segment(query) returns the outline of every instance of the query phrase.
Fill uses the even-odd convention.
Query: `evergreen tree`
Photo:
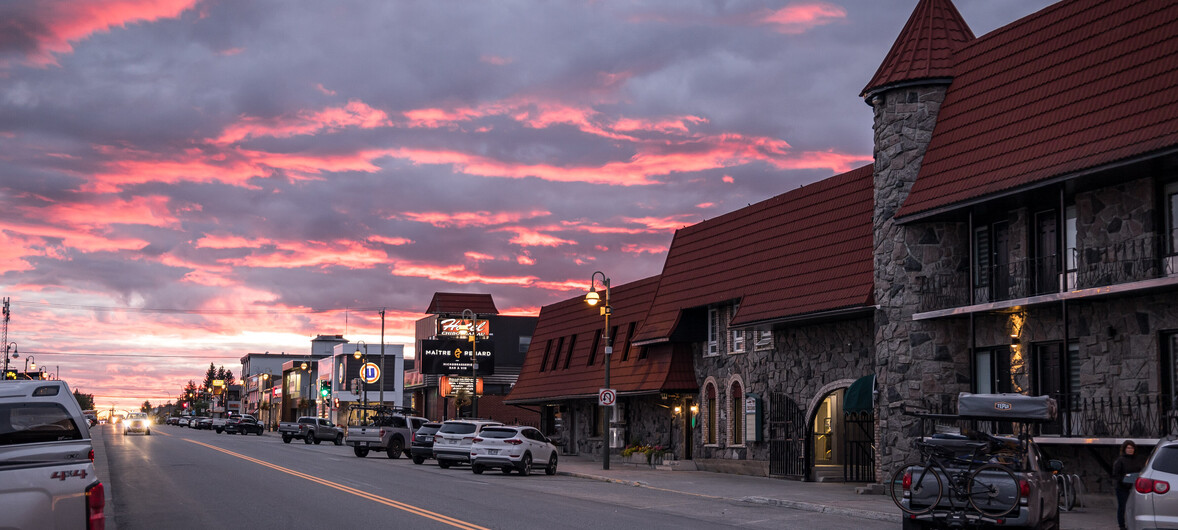
[[[149,400],[145,400],[141,407],[140,406],[140,411],[146,413],[150,413],[153,407],[152,406]]]
[[[76,388],[73,393],[79,405],[82,410],[94,410],[95,406],[92,394],[84,394],[79,392]]]
[[[231,370],[226,370],[224,378],[226,386],[235,384],[235,378]]]
[[[210,363],[209,367],[205,375],[204,381],[201,389],[208,390],[212,388],[212,381],[217,378],[217,371],[216,367],[214,363]]]

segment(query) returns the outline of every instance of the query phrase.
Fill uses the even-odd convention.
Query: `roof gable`
[[[978,39],[959,50],[956,77],[949,87],[915,185],[897,216],[904,217],[945,208],[958,203],[996,195],[1066,175],[1178,146],[1178,17],[1178,4],[1171,2],[1110,2],[1099,0],[1075,0],[1056,4]]]
[[[961,45],[974,39],[973,33],[950,0],[921,0],[915,9],[875,74],[861,93],[861,97],[869,97],[874,93],[892,86],[912,81],[954,77],[954,53]]]
[[[676,232],[648,316],[635,341],[666,341],[674,330],[682,310],[739,299],[742,304],[733,321],[735,325],[871,304],[873,288],[872,251],[873,170],[870,164]]]
[[[469,309],[479,315],[498,315],[497,310],[490,294],[466,293],[445,293],[439,292],[434,294],[426,313],[431,314],[460,314],[465,309]]]

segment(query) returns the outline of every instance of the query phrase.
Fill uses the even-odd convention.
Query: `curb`
[[[89,428],[91,442],[95,457],[94,462],[95,472],[103,483],[105,500],[104,508],[105,522],[105,528],[111,530],[118,530],[114,520],[114,502],[113,479],[109,472],[109,463],[104,438],[106,429],[109,424],[105,424],[100,430],[97,425]]]
[[[763,497],[745,497],[731,500],[753,504],[777,506],[785,508],[880,521],[901,523],[903,519],[899,514],[825,505],[821,504]],[[647,487],[646,483],[638,481],[623,480],[576,472],[558,471],[558,475],[566,476],[636,487]]]

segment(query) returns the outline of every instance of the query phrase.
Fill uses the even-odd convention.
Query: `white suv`
[[[486,468],[500,468],[504,474],[510,474],[513,469],[524,475],[529,475],[535,461],[544,464],[546,475],[555,475],[557,467],[557,453],[555,445],[535,428],[523,426],[500,426],[484,428],[478,436],[474,438],[470,450],[473,472],[480,475]]]
[[[129,413],[126,419],[123,420],[124,431],[124,435],[128,435],[132,432],[138,432],[147,435],[151,435],[150,422],[146,413]]]
[[[439,429],[434,438],[433,455],[441,468],[445,469],[456,463],[470,462],[470,449],[472,441],[484,428],[492,426],[499,426],[503,423],[488,420],[474,419],[454,420],[445,421]]]

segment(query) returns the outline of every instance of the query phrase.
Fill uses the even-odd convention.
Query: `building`
[[[335,344],[332,355],[318,360],[312,389],[318,393],[316,411],[318,416],[330,418],[333,422],[346,425],[348,421],[348,412],[351,406],[357,404],[382,405],[398,408],[404,407],[405,401],[404,374],[404,346],[399,344],[368,345],[362,341],[355,344]],[[368,370],[371,381],[360,381],[362,365],[370,365]]]
[[[423,362],[430,344],[444,344],[452,350],[465,348],[469,358],[468,335],[464,334],[470,317],[463,319],[464,310],[474,314],[478,322],[476,343],[478,352],[481,390],[473,405],[478,416],[516,424],[539,425],[539,410],[505,404],[504,399],[516,382],[533,334],[537,317],[500,315],[490,294],[435,293],[426,311],[430,315],[416,322],[415,343],[416,356],[412,368],[405,372],[405,385],[410,394],[410,406],[416,414],[435,419],[449,419],[472,414],[471,405],[456,406],[456,398],[460,387],[469,386],[470,377],[463,373],[446,374],[433,363]]]
[[[1083,477],[1090,491],[1110,491],[1106,467],[1123,439],[1149,444],[1178,429],[1178,306],[1172,300],[1178,285],[1178,53],[1178,3],[1066,0],[977,38],[949,0],[922,0],[860,95],[872,109],[876,162],[676,232],[661,275],[618,286],[614,306],[643,305],[614,336],[628,343],[613,358],[689,355],[694,381],[657,403],[638,404],[622,395],[617,419],[627,443],[654,441],[676,425],[675,408],[699,404],[693,421],[681,421],[694,443],[674,448],[679,459],[693,459],[700,468],[813,480],[876,481],[911,458],[911,439],[922,425],[912,413],[954,411],[959,392],[1009,392],[1054,396],[1062,406],[1057,422],[1033,427],[1046,452]],[[602,442],[588,391],[602,370],[596,363],[603,350],[591,320],[600,318],[577,297],[543,308],[523,374],[507,402],[544,404],[575,425],[572,446],[586,452]],[[661,419],[634,412],[666,406]]]
[[[332,355],[336,345],[349,342],[340,335],[317,335],[311,342],[310,354],[281,353],[273,354],[269,352],[261,353],[249,353],[241,358],[241,380],[245,386],[240,409],[245,413],[252,414],[260,419],[266,415],[262,411],[270,406],[271,401],[281,400],[281,390],[275,391],[283,387],[281,375],[285,363],[292,361],[311,361]],[[279,418],[277,413],[272,417]]]

